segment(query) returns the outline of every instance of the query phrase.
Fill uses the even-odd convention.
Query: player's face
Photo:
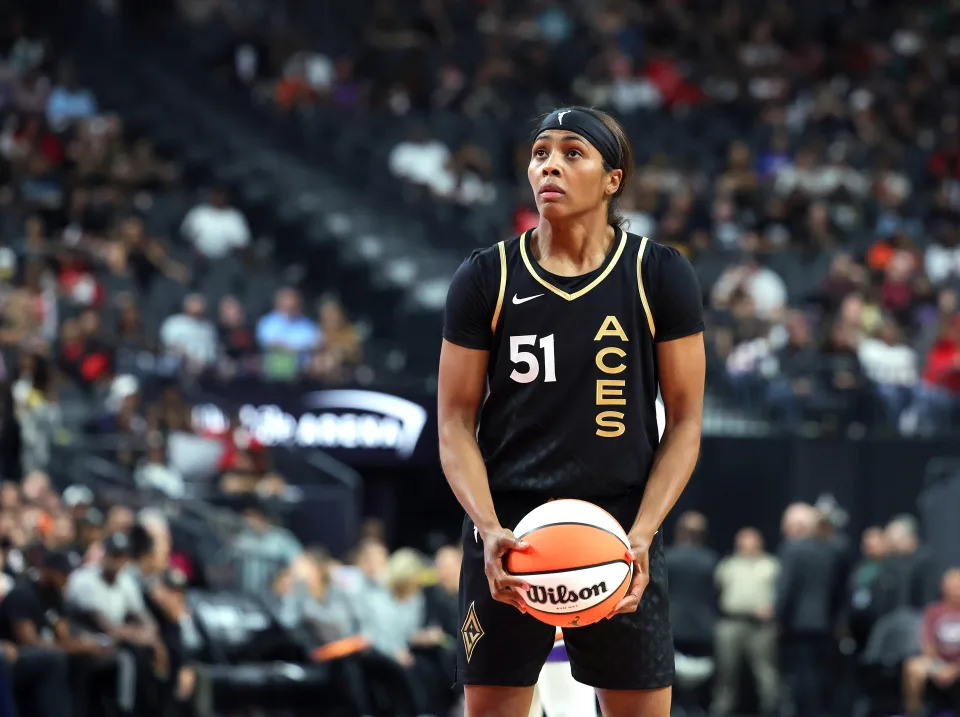
[[[622,170],[616,169],[606,173],[599,151],[579,135],[563,130],[550,130],[540,134],[535,140],[528,169],[528,177],[540,215],[549,220],[556,220],[579,215],[595,210],[606,202],[616,192],[622,177]]]

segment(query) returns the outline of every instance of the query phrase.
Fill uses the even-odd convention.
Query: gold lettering
[[[596,431],[596,435],[600,437],[611,438],[621,436],[625,431],[625,427],[622,421],[624,414],[616,411],[606,411],[599,413],[596,417],[596,422],[599,427]]]
[[[623,394],[624,380],[605,380],[601,379],[596,381],[596,405],[626,405],[626,400]]]
[[[628,339],[623,329],[616,316],[611,315],[606,317],[601,327],[595,337],[594,341],[598,341],[607,336],[615,336],[626,343]]]
[[[596,365],[601,371],[607,374],[618,374],[626,369],[624,362],[614,366],[607,366],[604,361],[604,357],[609,354],[614,354],[622,358],[626,357],[626,352],[622,349],[618,347],[607,347],[600,350],[596,356]]]

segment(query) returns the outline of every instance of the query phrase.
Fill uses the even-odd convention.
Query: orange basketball
[[[627,554],[630,546],[626,533],[614,517],[598,506],[582,500],[562,499],[543,504],[526,515],[514,529],[515,536],[529,545],[526,551],[511,551],[506,557],[506,569],[512,575],[522,577],[529,586],[521,595],[528,608],[528,614],[545,623],[565,628],[586,626],[606,617],[624,596],[630,584],[633,566]]]

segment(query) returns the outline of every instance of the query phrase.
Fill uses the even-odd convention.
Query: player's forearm
[[[701,434],[701,422],[698,418],[681,419],[665,430],[661,443],[657,451],[638,514],[630,533],[650,541],[676,503],[686,486],[696,464],[699,453]]]
[[[447,480],[459,502],[481,533],[500,527],[494,507],[487,476],[486,468],[474,433],[469,426],[460,421],[449,420],[441,422],[439,433],[440,459]]]

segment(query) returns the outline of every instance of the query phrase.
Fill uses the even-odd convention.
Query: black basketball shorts
[[[533,686],[554,644],[557,629],[491,597],[484,569],[483,545],[468,516],[464,522],[462,537],[463,551],[459,596],[460,624],[457,655],[457,682],[464,685]],[[641,690],[662,688],[674,684],[674,653],[670,625],[666,573],[662,537],[658,531],[650,551],[650,582],[635,613],[618,615],[584,627],[564,629],[563,636],[573,675],[577,681],[598,688],[620,690]],[[507,522],[497,508],[503,524],[512,526],[515,522]]]

